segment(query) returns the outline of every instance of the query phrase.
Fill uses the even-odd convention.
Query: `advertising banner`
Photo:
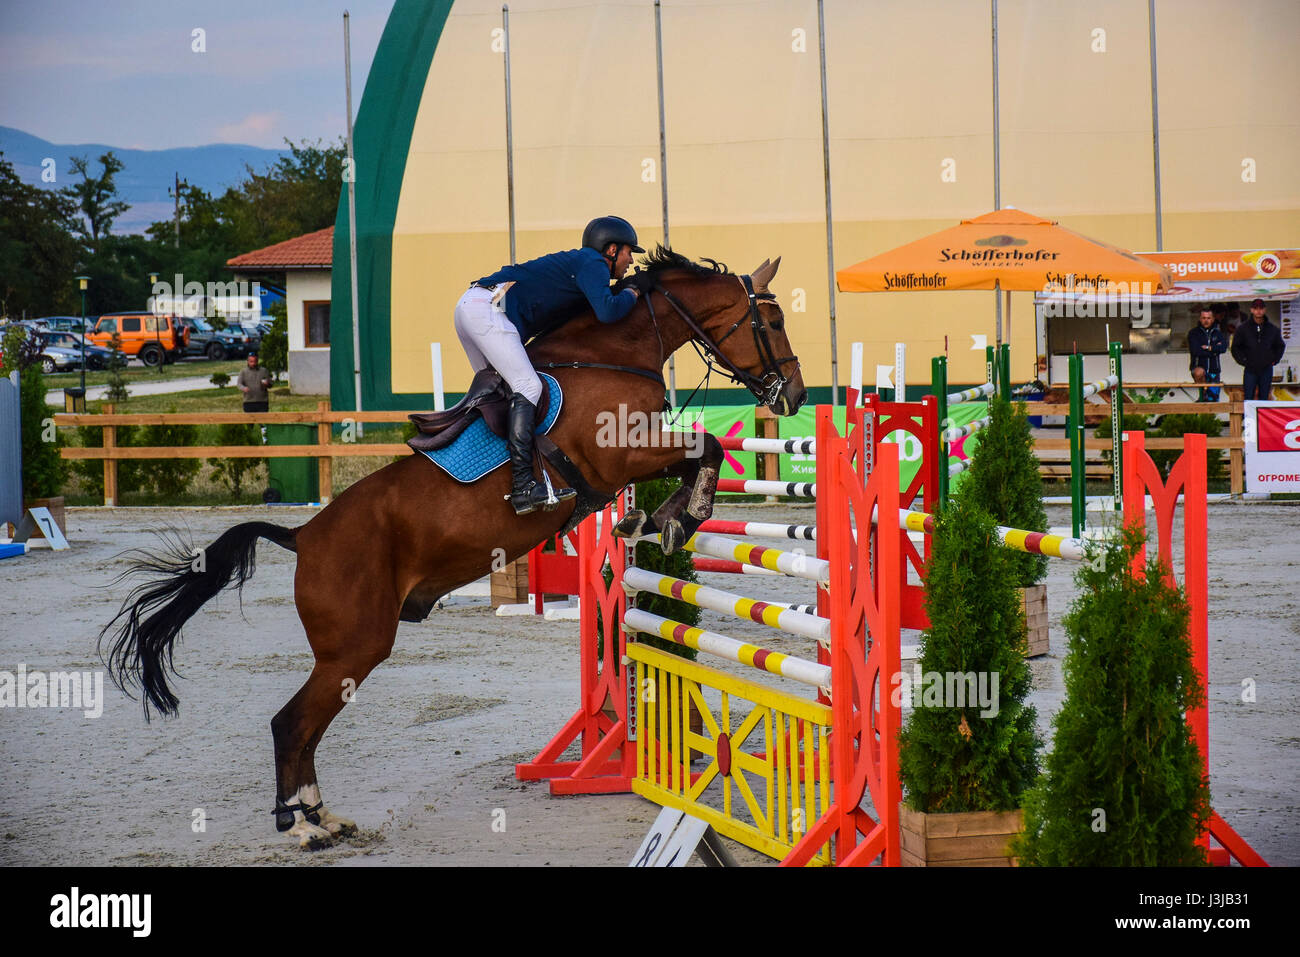
[[[1244,454],[1246,474],[1245,491],[1252,493],[1300,493],[1300,402],[1247,401],[1245,405],[1245,419],[1243,425]]]

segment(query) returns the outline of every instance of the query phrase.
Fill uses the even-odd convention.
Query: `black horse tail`
[[[120,610],[100,633],[98,645],[102,659],[104,638],[113,630],[111,651],[104,662],[114,683],[132,698],[131,688],[141,688],[146,721],[150,716],[150,704],[164,715],[178,712],[178,699],[167,683],[167,671],[177,674],[173,662],[174,644],[184,624],[210,599],[233,582],[239,590],[254,573],[256,539],[263,538],[296,553],[296,530],[264,522],[247,522],[230,528],[206,549],[189,548],[178,534],[164,535],[164,550],[158,555],[137,551],[131,566],[114,583],[138,574],[151,574],[155,577],[136,586],[125,599]]]

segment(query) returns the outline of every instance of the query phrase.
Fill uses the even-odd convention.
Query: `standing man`
[[[1188,337],[1191,371],[1195,382],[1221,382],[1221,370],[1220,355],[1227,351],[1228,343],[1224,332],[1216,325],[1213,307],[1208,303],[1201,306],[1198,325],[1189,331]],[[1220,394],[1219,388],[1201,389],[1200,402],[1218,402]]]
[[[247,358],[247,367],[241,370],[238,379],[238,385],[244,395],[243,408],[245,412],[269,412],[268,392],[271,382],[269,370],[259,366],[257,354],[250,352]]]
[[[1231,349],[1232,357],[1244,368],[1243,381],[1246,400],[1266,400],[1270,398],[1273,369],[1283,355],[1285,348],[1279,329],[1268,321],[1263,300],[1257,297],[1251,304],[1251,319],[1239,326],[1233,337]]]

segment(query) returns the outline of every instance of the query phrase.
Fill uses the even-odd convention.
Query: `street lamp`
[[[155,335],[161,346],[161,335],[158,327],[159,317],[156,301],[153,294],[153,290],[156,285],[158,275],[156,271],[149,272],[150,290],[150,296],[148,300],[155,330]],[[166,363],[160,358],[158,365],[158,371],[160,375],[164,373]]]
[[[89,276],[82,275],[77,277],[81,294],[81,319],[82,323],[81,332],[81,385],[83,401],[85,394],[85,378],[86,364],[85,347],[87,330],[86,329],[86,310],[85,306],[86,292],[90,280]]]

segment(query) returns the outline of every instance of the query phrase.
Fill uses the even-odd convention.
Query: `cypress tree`
[[[997,396],[992,396],[989,403],[990,424],[979,432],[980,441],[969,468],[960,481],[960,489],[993,516],[997,524],[1037,532],[1047,532],[1047,519],[1042,500],[1042,485],[1024,402],[1013,404]],[[1044,556],[1018,552],[1011,555],[1015,586],[1024,588],[1036,584],[1046,576],[1048,558]]]
[[[1209,819],[1209,798],[1201,759],[1184,714],[1205,699],[1192,659],[1188,631],[1190,610],[1181,590],[1166,583],[1161,565],[1151,558],[1142,577],[1134,576],[1130,564],[1143,538],[1131,528],[1082,567],[1075,577],[1081,591],[1064,623],[1071,640],[1064,664],[1066,699],[1054,722],[1053,750],[1046,760],[1046,772],[1026,798],[1024,835],[1016,850],[1023,864],[1053,866],[1182,866],[1205,863],[1204,852],[1194,841]]]
[[[963,488],[937,518],[932,554],[925,579],[925,606],[932,626],[923,635],[919,667],[892,688],[895,695],[910,693],[913,709],[900,735],[900,772],[909,807],[925,813],[1014,810],[1038,773],[1036,710],[1024,702],[1031,688],[1031,673],[1024,659],[1026,632],[1022,606],[1016,591],[1012,555],[998,541],[993,518]],[[997,679],[996,710],[968,701],[960,708],[952,698],[935,702],[932,674],[940,677],[946,687],[948,676],[973,672],[984,677],[989,691]],[[915,677],[919,669],[921,691],[917,692]]]

